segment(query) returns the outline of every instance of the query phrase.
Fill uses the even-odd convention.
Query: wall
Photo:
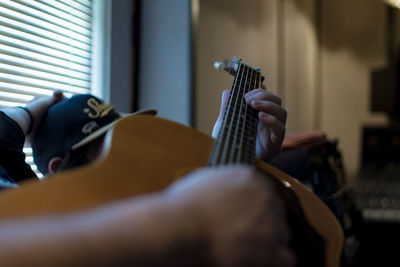
[[[226,73],[220,73],[213,68],[213,64],[216,60],[221,61],[226,58],[231,59],[235,56],[241,57],[245,63],[254,66],[259,66],[266,75],[266,85],[272,91],[276,92],[278,83],[277,76],[277,36],[277,1],[254,0],[250,1],[232,0],[201,0],[198,24],[196,36],[195,65],[196,72],[195,76],[196,100],[196,127],[207,133],[211,133],[212,127],[219,111],[220,100],[223,89],[231,89],[233,77]]]
[[[283,39],[278,41],[278,45],[283,47],[281,59],[283,66],[281,70],[282,79],[281,90],[281,96],[288,113],[287,128],[287,132],[290,133],[318,128],[318,116],[319,112],[317,103],[319,90],[318,86],[319,68],[318,62],[319,50],[316,29],[314,0],[288,0],[282,1],[283,9],[280,20],[283,20],[283,26],[278,30],[282,31]]]
[[[140,2],[140,34],[139,39],[138,78],[138,91],[137,95],[138,101],[138,108],[156,108],[160,117],[167,118],[188,125],[190,124],[191,105],[191,37],[190,2],[186,0],[144,0]]]
[[[130,0],[96,0],[94,3],[94,28],[93,49],[95,55],[92,62],[93,76],[93,94],[97,95],[113,105],[118,111],[125,112],[133,112],[132,71],[131,50],[133,30],[132,25],[132,8],[133,2]]]
[[[368,124],[383,124],[387,118],[382,114],[373,114],[369,111],[370,93],[370,74],[373,69],[385,66],[385,6],[382,1],[370,0],[337,0],[333,1],[325,0],[322,3],[322,25],[321,44],[322,48],[321,61],[321,87],[322,91],[321,98],[321,127],[330,137],[339,139],[340,146],[343,152],[346,166],[351,175],[358,169],[360,161],[361,142],[360,138],[362,126]]]
[[[110,85],[109,102],[113,104],[120,112],[132,112],[133,98],[132,90],[133,86],[131,77],[132,71],[132,64],[131,60],[132,54],[131,50],[133,29],[132,28],[132,2],[129,0],[113,0],[111,10],[112,24],[110,44],[111,49],[110,66]]]
[[[239,56],[249,65],[261,67],[262,72],[266,77],[264,84],[271,91],[281,96],[288,111],[287,131],[291,132],[311,129],[315,127],[316,113],[316,103],[317,49],[317,43],[314,27],[314,12],[313,0],[290,1],[264,0],[255,0],[248,2],[237,0],[233,1],[225,0],[214,1],[210,0],[201,0],[200,5],[200,15],[196,46],[196,124],[199,130],[210,133],[215,118],[219,109],[221,89],[231,88],[233,78],[215,71],[212,67],[213,61]]]
[[[213,61],[236,56],[242,57],[247,64],[260,67],[266,76],[266,85],[268,89],[280,95],[288,112],[287,133],[318,129],[324,131],[330,139],[338,139],[349,177],[358,170],[360,155],[360,129],[362,125],[374,123],[384,124],[387,118],[381,114],[370,114],[369,109],[369,80],[372,69],[384,66],[385,62],[384,38],[385,6],[380,0],[254,0],[250,1],[228,0],[201,0],[197,32],[195,65],[196,73],[196,127],[209,134],[219,109],[221,89],[230,88],[233,78],[212,69]]]

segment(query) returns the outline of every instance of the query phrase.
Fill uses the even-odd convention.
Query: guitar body
[[[207,161],[213,142],[212,138],[193,129],[168,120],[147,116],[129,116],[116,123],[112,130],[111,142],[107,144],[102,158],[96,162],[87,166],[58,174],[41,181],[29,181],[15,190],[8,190],[0,193],[0,217],[20,216],[53,213],[59,213],[82,210],[130,197],[162,190],[172,183],[172,182],[191,170],[207,165]]]
[[[131,116],[122,119],[115,125],[111,136],[101,159],[89,166],[66,172],[50,177],[43,181],[29,181],[18,188],[5,191],[0,193],[0,218],[4,219],[14,217],[32,215],[53,214],[84,210],[122,199],[158,191],[164,189],[175,180],[194,169],[206,166],[214,141],[211,137],[193,129],[168,120],[147,116]],[[332,213],[314,194],[293,178],[264,162],[256,162],[257,167],[274,178],[283,181],[289,190],[294,190],[310,224],[325,240],[325,266],[339,266],[339,262],[343,239],[343,235],[340,226]]]

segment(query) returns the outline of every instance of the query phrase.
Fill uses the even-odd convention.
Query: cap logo
[[[82,132],[87,135],[90,134],[99,128],[99,125],[94,121],[93,121],[86,123],[82,128]]]
[[[87,102],[87,106],[88,104],[89,108],[84,108],[84,112],[88,114],[88,117],[92,119],[101,118],[109,114],[109,112],[113,110],[113,107],[109,104],[105,102],[101,102],[94,98],[89,98]]]

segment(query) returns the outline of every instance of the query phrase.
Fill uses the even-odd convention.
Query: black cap
[[[92,95],[88,94],[80,94],[61,101],[50,107],[47,112],[36,133],[32,143],[34,161],[40,171],[45,174],[48,173],[48,163],[54,157],[63,157],[71,149],[77,149],[92,141],[111,128],[114,124],[121,116],[111,105]],[[153,109],[148,109],[135,112],[129,115],[138,115],[143,114],[152,115],[156,115],[157,111]]]
[[[116,112],[112,106],[92,95],[86,94],[82,95],[76,95],[68,99],[63,100],[50,107],[40,126],[36,133],[32,143],[34,162],[42,173],[48,173],[48,163],[52,157],[62,157],[71,149],[75,149],[86,144],[100,135],[100,132],[104,133],[106,129],[103,129],[118,119],[121,116]]]

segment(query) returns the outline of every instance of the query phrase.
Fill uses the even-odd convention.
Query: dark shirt
[[[25,161],[25,154],[23,153],[23,149],[25,138],[24,133],[17,123],[2,112],[0,112],[0,189],[5,188],[16,187],[19,182],[31,178],[37,178],[35,174],[30,167]]]

